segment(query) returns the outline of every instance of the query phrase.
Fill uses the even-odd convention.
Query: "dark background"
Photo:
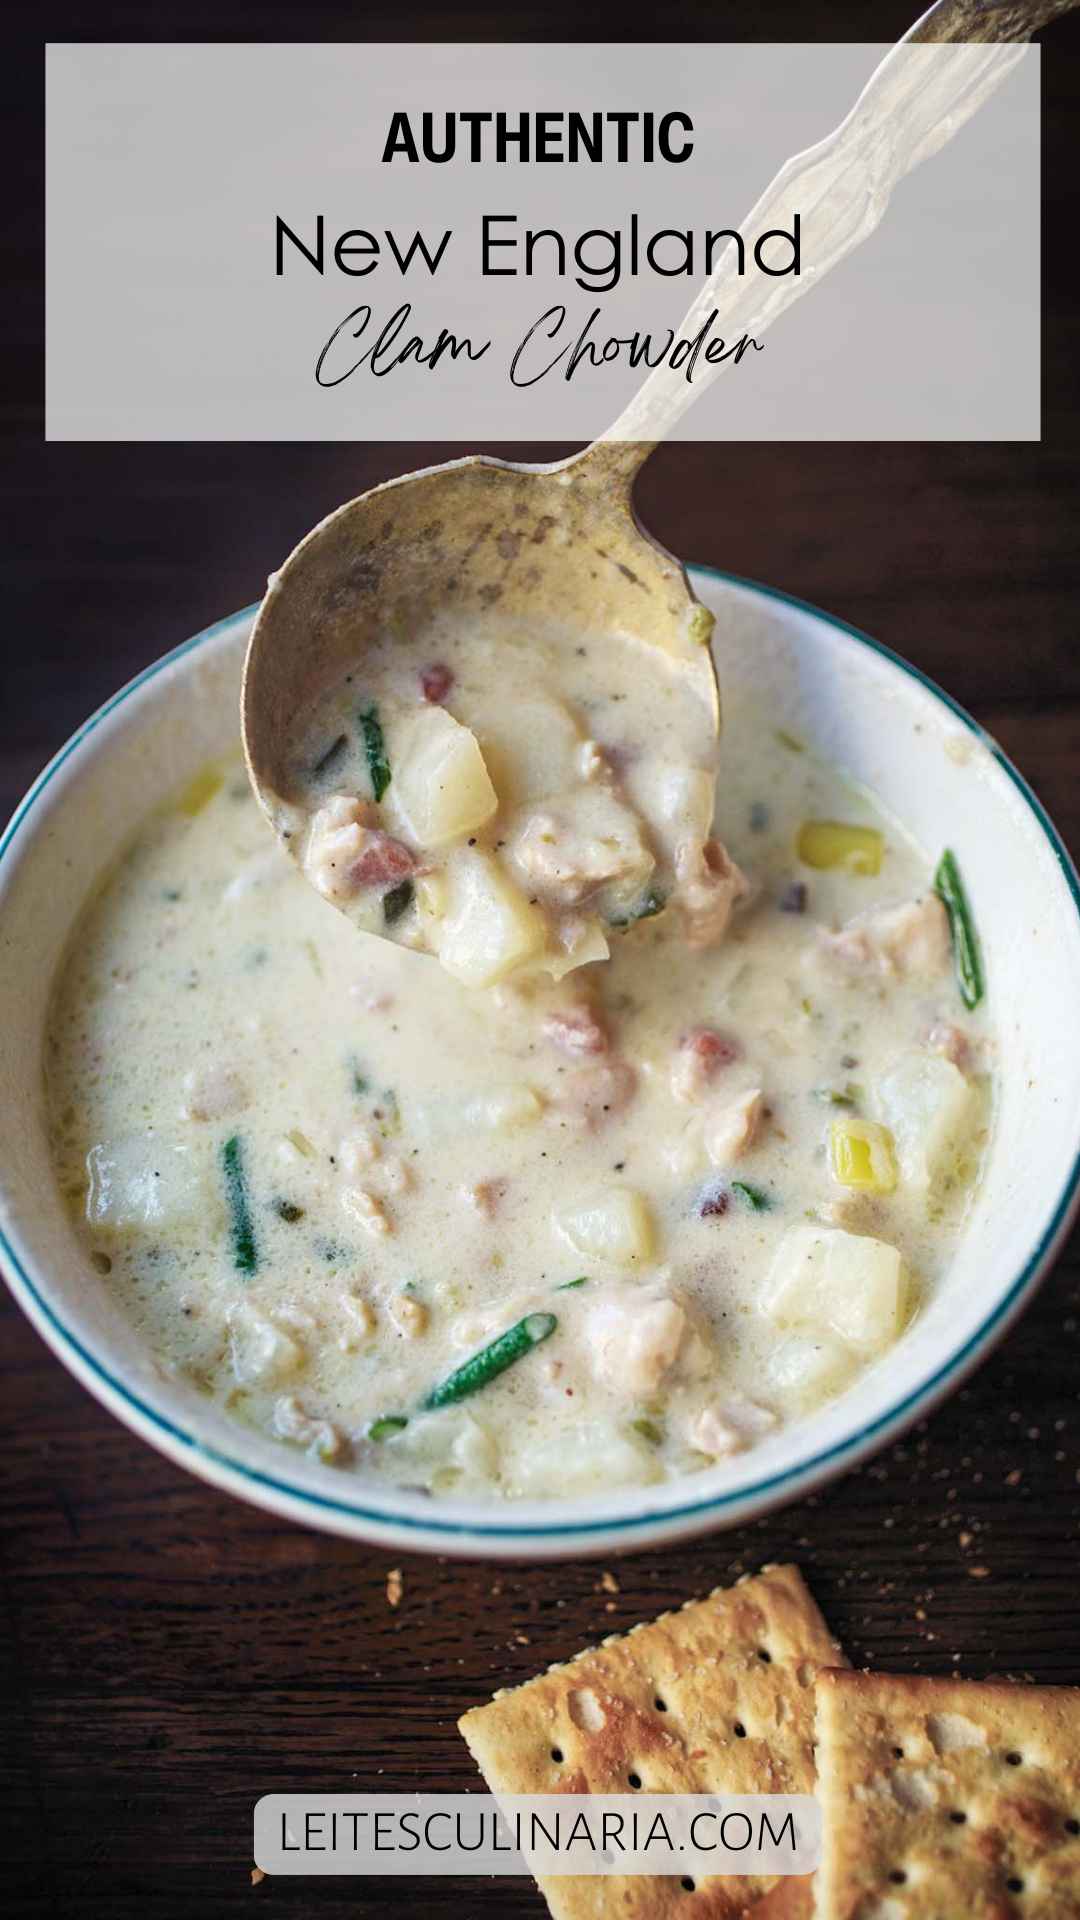
[[[1043,1681],[1080,1681],[1080,1274],[1074,1245],[1005,1347],[947,1407],[864,1471],[758,1525],[616,1564],[617,1594],[600,1589],[600,1564],[502,1570],[387,1555],[282,1524],[204,1488],[130,1436],[65,1374],[5,1295],[0,1303],[0,1674],[4,1691],[0,1887],[11,1915],[327,1917],[404,1913],[420,1896],[431,1916],[540,1915],[542,1903],[526,1883],[250,1881],[250,1808],[266,1790],[465,1789],[476,1779],[453,1722],[492,1690],[772,1558],[796,1558],[852,1657],[909,1671],[1025,1674]],[[641,27],[622,8],[419,8],[259,4],[23,8],[0,78],[7,135],[3,403],[8,436],[0,815],[83,717],[143,664],[225,612],[258,598],[267,572],[320,515],[376,480],[468,449],[443,446],[45,446],[41,426],[41,45],[47,39],[762,38],[892,39],[912,17],[904,4],[670,5]],[[767,581],[833,610],[907,655],[967,705],[1018,761],[1075,848],[1080,844],[1080,655],[1076,647],[1077,302],[1068,289],[1080,56],[1080,17],[1044,35],[1045,243],[1044,437],[1041,446],[679,446],[653,458],[638,492],[643,521],[678,553]],[[468,50],[448,56],[447,99],[467,80]],[[401,1607],[386,1604],[389,1566],[403,1570]]]

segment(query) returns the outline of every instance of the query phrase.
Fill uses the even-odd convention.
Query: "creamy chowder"
[[[726,741],[718,826],[743,894],[719,947],[690,945],[684,914],[638,915],[603,961],[566,975],[509,969],[498,984],[472,985],[409,947],[364,937],[312,889],[269,837],[239,764],[211,767],[145,826],[82,917],[55,993],[46,1065],[57,1169],[96,1267],[159,1359],[245,1423],[345,1469],[440,1493],[555,1498],[684,1475],[752,1447],[879,1365],[943,1277],[962,1226],[991,1120],[991,1044],[977,992],[978,958],[953,867],[938,874],[894,819],[759,714]],[[532,717],[481,716],[465,670],[445,653],[461,702],[425,700],[482,739],[495,778],[500,749],[527,783]],[[363,738],[329,698],[311,743],[338,754],[311,812],[357,790]],[[644,793],[615,765],[611,800],[642,820],[665,884],[678,884]],[[589,915],[633,908],[655,877],[640,862]],[[612,752],[614,718],[594,709],[587,739]],[[383,717],[386,752],[402,737],[392,701]],[[544,946],[562,937],[549,892]],[[591,783],[578,736],[566,754]]]

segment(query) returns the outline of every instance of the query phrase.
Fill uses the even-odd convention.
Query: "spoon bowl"
[[[415,631],[440,613],[490,618],[493,611],[511,621],[557,622],[565,632],[622,635],[657,649],[657,674],[679,673],[700,702],[714,737],[719,727],[719,696],[710,646],[714,617],[696,598],[683,566],[640,527],[630,505],[634,476],[651,445],[599,442],[567,461],[535,467],[475,455],[382,484],[333,512],[304,538],[269,584],[249,642],[242,693],[242,727],[249,774],[261,805],[279,835],[291,800],[289,742],[296,716],[361,660],[366,643],[378,633]],[[295,855],[296,838],[282,836],[284,845]]]

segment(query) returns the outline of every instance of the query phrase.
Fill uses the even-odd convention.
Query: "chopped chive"
[[[553,1290],[558,1291],[574,1290],[582,1287],[588,1283],[588,1276],[582,1276],[560,1284]]]
[[[769,1210],[773,1204],[771,1198],[761,1189],[741,1181],[731,1181],[731,1191],[739,1196],[751,1210],[757,1212]]]
[[[984,977],[978,940],[966,893],[955,857],[948,848],[943,854],[934,877],[934,887],[945,908],[949,921],[954,959],[961,997],[968,1008],[973,1009],[980,1003],[985,991]]]
[[[376,704],[372,703],[360,711],[359,719],[372,785],[375,802],[380,802],[391,781],[391,770],[386,754],[383,731]]]
[[[249,1276],[255,1272],[258,1264],[255,1234],[239,1136],[233,1135],[225,1143],[222,1150],[222,1161],[227,1203],[230,1216],[233,1257],[236,1270]]]
[[[305,1217],[305,1208],[283,1198],[276,1198],[273,1203],[273,1210],[281,1220],[289,1224],[294,1224]]]
[[[854,1108],[858,1103],[862,1095],[862,1088],[852,1083],[848,1083],[843,1089],[820,1087],[813,1090],[813,1098],[823,1104],[845,1108]]]
[[[660,913],[666,904],[666,896],[655,889],[650,888],[634,906],[623,913],[616,913],[608,916],[608,924],[614,928],[623,928]]]
[[[414,893],[413,881],[406,879],[383,895],[382,904],[385,924],[392,925],[398,921],[411,905]]]
[[[345,733],[341,733],[312,768],[312,777],[317,778],[324,776],[338,767],[348,748],[348,740]]]
[[[350,1076],[352,1092],[358,1097],[362,1097],[370,1091],[370,1082],[354,1056],[350,1056],[347,1063]]]
[[[749,826],[751,831],[758,833],[765,831],[770,823],[770,809],[765,802],[759,800],[752,803],[749,812]]]
[[[426,1411],[458,1402],[483,1387],[551,1335],[558,1323],[555,1314],[537,1311],[526,1316],[471,1357],[431,1390],[421,1404]]]
[[[643,1417],[634,1420],[631,1424],[633,1430],[651,1445],[660,1446],[663,1442],[663,1431],[650,1419]]]
[[[795,735],[784,729],[775,729],[774,734],[775,739],[789,751],[800,754],[805,751],[804,745]]]
[[[372,1420],[366,1430],[366,1438],[375,1441],[380,1441],[401,1431],[408,1426],[408,1417],[399,1415],[385,1415]]]

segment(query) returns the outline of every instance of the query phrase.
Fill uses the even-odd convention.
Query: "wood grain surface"
[[[601,1563],[505,1569],[391,1556],[283,1524],[207,1489],[130,1436],[63,1371],[0,1289],[0,1672],[3,1686],[0,1905],[10,1915],[135,1919],[404,1915],[420,1901],[433,1920],[539,1919],[543,1908],[529,1882],[285,1880],[251,1885],[251,1806],[267,1790],[464,1789],[477,1783],[454,1720],[493,1689],[772,1558],[797,1559],[852,1658],[910,1671],[1025,1674],[1044,1682],[1080,1680],[1080,1262],[1074,1243],[1005,1347],[941,1411],[864,1470],[762,1522],[682,1548],[605,1563],[619,1590],[601,1586]],[[612,37],[627,30],[621,11],[373,9],[228,5],[26,10],[24,49],[6,63],[7,125],[19,135],[9,181],[4,419],[19,449],[3,480],[7,525],[0,800],[3,812],[80,719],[134,672],[197,628],[258,597],[267,572],[317,517],[366,484],[460,450],[428,446],[45,446],[40,427],[40,38]],[[1029,446],[679,446],[651,461],[638,490],[643,521],[676,551],[801,594],[873,633],[948,687],[995,734],[1080,849],[1080,650],[1076,643],[1077,307],[1070,293],[1064,239],[1075,178],[1080,32],[1067,20],[1045,34],[1046,329],[1044,442]],[[788,3],[750,10],[674,4],[650,23],[650,37],[804,38],[806,11]],[[816,9],[825,38],[887,38],[904,28],[905,6],[851,3]],[[387,1604],[389,1569],[401,1568],[401,1605]]]

